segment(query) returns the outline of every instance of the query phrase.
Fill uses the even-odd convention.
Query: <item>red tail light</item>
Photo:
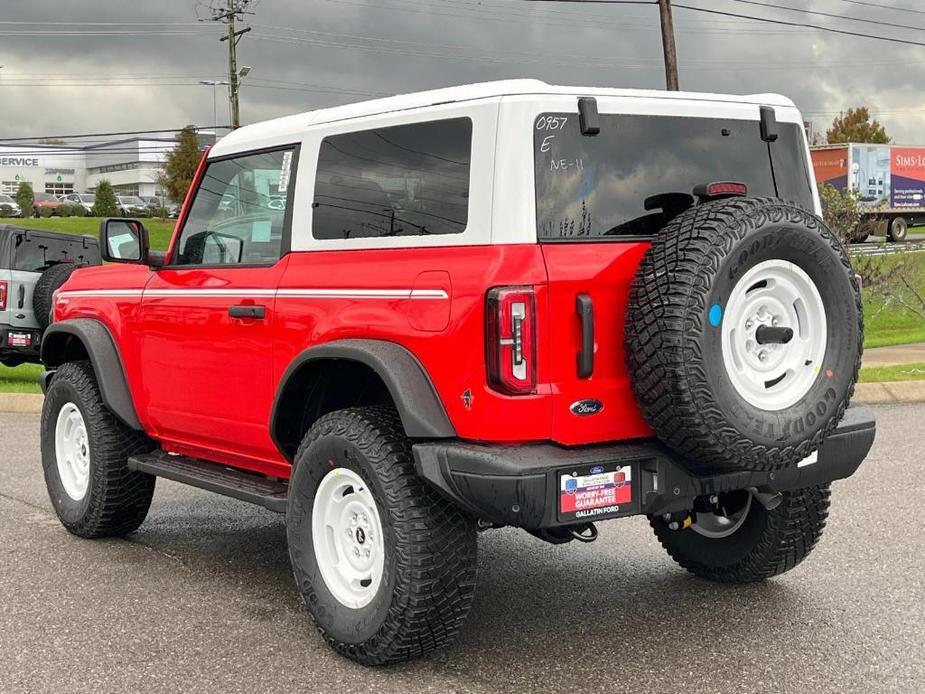
[[[8,283],[5,281],[0,281],[0,311],[3,311],[7,309],[8,297]]]
[[[496,287],[488,292],[486,307],[486,356],[489,385],[497,391],[512,395],[532,394],[536,392],[536,358],[535,293],[533,287]]]

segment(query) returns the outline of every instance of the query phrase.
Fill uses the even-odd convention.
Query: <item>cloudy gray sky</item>
[[[247,122],[387,94],[492,79],[533,76],[553,83],[662,88],[664,83],[657,9],[653,6],[526,2],[522,0],[259,0],[248,20],[252,30],[239,44],[239,64],[253,67],[242,88],[242,121]],[[213,124],[212,87],[198,85],[199,80],[227,78],[226,44],[218,42],[221,26],[196,20],[205,3],[189,0],[0,0],[0,138],[86,132],[175,128],[188,123]],[[897,142],[925,143],[925,48],[692,12],[675,9],[682,89],[737,93],[774,91],[790,95],[817,126],[824,128],[839,109],[869,103]],[[766,0],[775,4],[899,24],[906,28],[873,25],[761,7],[734,0],[684,0],[684,5],[803,22],[921,41],[925,35],[925,7],[920,0],[884,0],[879,8],[850,0]],[[229,122],[226,89],[218,87],[218,121]]]

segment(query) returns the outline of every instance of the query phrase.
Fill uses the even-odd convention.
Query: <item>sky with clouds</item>
[[[526,0],[258,0],[246,20],[251,29],[239,43],[239,64],[253,67],[240,92],[243,123],[388,94],[492,79],[533,77],[560,84],[663,88],[664,80],[656,6],[530,2]],[[208,15],[207,3],[193,0],[0,0],[0,138],[154,129],[213,124],[213,88],[198,81],[227,79],[227,55],[221,25],[196,19]],[[676,8],[675,13],[682,90],[737,93],[780,92],[794,99],[807,117],[823,130],[841,108],[868,103],[897,143],[925,144],[925,48],[756,22]],[[685,5],[925,42],[925,6],[918,0],[886,0],[875,7],[851,0],[767,0],[771,3],[900,25],[884,26],[768,8],[738,0],[682,0]],[[229,123],[226,87],[217,90],[217,121]]]

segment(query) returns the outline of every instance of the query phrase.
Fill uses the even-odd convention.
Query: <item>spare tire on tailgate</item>
[[[51,314],[53,307],[53,295],[56,290],[61,287],[79,266],[72,263],[60,263],[47,268],[37,280],[33,290],[33,308],[36,320],[42,330],[46,330],[51,321]]]
[[[626,321],[626,354],[633,390],[642,412],[658,436],[699,471],[773,470],[794,464],[812,454],[842,418],[858,377],[863,341],[863,320],[859,285],[842,245],[818,217],[798,206],[776,199],[740,197],[711,201],[692,207],[672,220],[655,237],[633,281]]]

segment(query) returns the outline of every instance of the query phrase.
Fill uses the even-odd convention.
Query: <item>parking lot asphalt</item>
[[[464,692],[916,692],[925,690],[925,542],[923,515],[925,460],[925,405],[877,406],[879,434],[872,454],[854,478],[834,484],[831,519],[818,548],[794,571],[761,584],[725,588],[689,576],[668,559],[641,518],[602,523],[598,542],[554,547],[513,529],[490,531],[480,536],[479,585],[474,608],[457,644],[425,660],[386,669],[366,669],[329,652],[300,608],[289,570],[283,517],[248,505],[160,480],[148,521],[127,540],[85,541],[71,536],[58,525],[45,493],[37,447],[37,415],[0,414],[0,692],[361,692],[365,693]]]

